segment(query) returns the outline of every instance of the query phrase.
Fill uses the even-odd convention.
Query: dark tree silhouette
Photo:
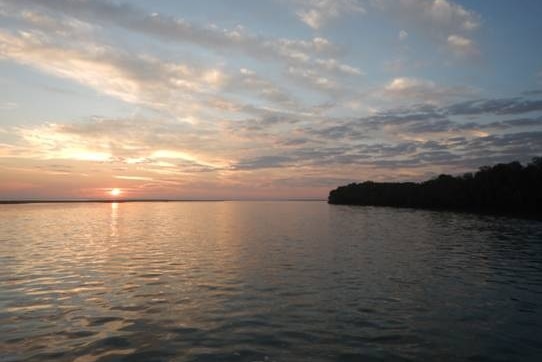
[[[526,167],[517,162],[482,167],[475,174],[469,173],[459,176],[441,175],[433,179],[419,183],[408,182],[404,183],[378,183],[370,181],[342,186],[330,192],[328,200],[329,204],[340,204],[407,207],[437,209],[450,209],[483,212],[512,214],[542,217],[542,157],[535,157]]]

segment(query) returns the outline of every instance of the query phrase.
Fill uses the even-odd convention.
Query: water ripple
[[[387,208],[337,206],[311,202],[241,202],[197,203],[64,204],[0,205],[0,361],[301,361],[397,361],[430,360],[538,361],[542,353],[539,337],[542,333],[542,226],[540,222],[463,214]]]

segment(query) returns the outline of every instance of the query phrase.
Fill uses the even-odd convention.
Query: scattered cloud
[[[329,70],[330,72],[334,72],[343,73],[347,75],[361,75],[362,73],[360,69],[349,65],[340,63],[337,59],[330,58],[326,59],[316,59],[315,63],[319,65],[323,68]]]
[[[1,0],[5,5],[15,12],[22,6],[30,7],[42,11],[59,13],[75,22],[83,24],[99,24],[124,28],[131,31],[162,40],[181,44],[188,43],[218,52],[238,52],[256,59],[266,59],[283,61],[286,65],[310,64],[312,59],[326,55],[332,56],[337,52],[337,48],[328,40],[320,36],[309,40],[302,40],[278,38],[274,39],[252,34],[244,27],[240,25],[232,29],[224,29],[212,24],[205,26],[170,16],[157,13],[148,14],[140,8],[126,3],[120,4],[104,0],[86,1],[56,0],[46,2],[35,0]],[[329,1],[328,6],[334,9],[346,9],[347,0],[344,5],[333,5],[336,1]],[[31,21],[36,26],[39,22]]]
[[[262,156],[257,158],[242,160],[235,165],[234,169],[240,170],[247,169],[262,169],[269,168],[282,167],[292,161],[291,157],[285,156]]]
[[[394,99],[413,100],[418,102],[423,101],[430,103],[437,103],[448,102],[455,99],[468,97],[474,94],[475,90],[471,88],[462,86],[441,86],[432,81],[418,78],[408,77],[398,77],[391,80],[383,89],[376,92],[376,95]]]
[[[129,176],[119,175],[115,175],[114,178],[124,180],[143,181],[151,181],[155,180],[151,177],[139,176]]]
[[[448,32],[453,31],[472,31],[478,29],[481,23],[481,20],[479,15],[450,0],[402,0],[398,1],[392,0],[372,0],[371,4],[378,9],[385,11],[398,16],[401,21],[411,25],[415,24],[425,26],[429,26],[440,31]]]
[[[167,14],[165,5],[103,0],[0,0],[0,64],[18,71],[0,78],[1,87],[9,90],[19,73],[32,68],[46,77],[47,90],[66,89],[65,93],[47,93],[58,100],[70,93],[76,109],[88,95],[108,100],[85,118],[68,113],[28,110],[25,98],[18,94],[0,101],[0,111],[7,117],[16,116],[0,129],[0,167],[13,175],[1,185],[13,188],[17,181],[31,189],[38,184],[36,173],[64,187],[74,178],[88,190],[107,180],[136,194],[178,195],[180,189],[203,193],[261,195],[259,188],[286,191],[306,185],[313,192],[325,192],[332,185],[365,179],[421,178],[437,169],[452,173],[496,161],[525,160],[542,152],[542,102],[539,90],[497,97],[476,86],[491,84],[474,80],[473,62],[449,62],[478,55],[483,47],[476,33],[482,24],[481,16],[452,0],[303,0],[270,2],[270,11],[281,11],[280,3],[292,11],[279,20],[294,21],[294,26],[279,28],[266,27],[250,29],[236,21],[244,19],[244,13],[221,24],[195,20],[188,11],[185,18]],[[374,48],[340,32],[344,29],[371,29],[378,22],[385,40]],[[32,80],[23,79],[17,87],[30,90]],[[332,22],[342,27],[326,28]]]
[[[472,100],[455,104],[446,108],[447,113],[454,115],[476,115],[488,113],[498,115],[507,115],[520,114],[532,112],[542,111],[542,100],[538,99],[527,99],[519,97],[514,98]]]
[[[255,71],[245,68],[241,68],[236,76],[232,77],[225,88],[235,92],[240,92],[245,91],[249,94],[256,94],[260,97],[275,104],[279,105],[288,109],[298,109],[300,106],[299,101],[294,98],[288,91],[259,75]]]
[[[461,56],[470,56],[478,54],[478,51],[474,43],[471,39],[458,35],[453,34],[448,37],[447,42],[448,46],[454,54]]]
[[[216,169],[227,167],[229,160],[216,156],[213,144],[200,144],[206,138],[204,130],[196,129],[190,125],[173,121],[134,119],[96,119],[70,124],[56,124],[52,123],[35,127],[19,127],[12,130],[18,136],[18,140],[11,149],[7,149],[2,156],[49,160],[70,160],[104,162],[112,164],[139,165],[146,168],[173,169],[181,170],[180,164],[185,164],[206,169],[211,168]]]
[[[222,84],[224,77],[219,69],[204,69],[184,64],[168,63],[144,54],[136,55],[112,47],[85,42],[83,47],[74,48],[58,44],[43,33],[37,32],[25,32],[15,35],[0,30],[0,41],[3,45],[0,49],[0,57],[35,68],[55,76],[72,80],[105,94],[127,102],[145,105],[153,109],[173,109],[182,107],[186,110],[192,108],[195,101],[194,94],[211,94]]]
[[[307,86],[322,90],[332,90],[337,89],[338,85],[335,81],[321,74],[317,71],[313,69],[303,67],[292,67],[294,66],[288,68],[288,75],[297,80],[301,84],[306,84]]]
[[[338,125],[328,126],[323,125],[317,129],[307,129],[306,134],[327,144],[336,143],[339,139],[343,145],[349,145],[341,150],[326,148],[321,148],[318,155],[298,151],[293,153],[289,151],[288,156],[310,155],[310,161],[302,157],[294,160],[298,163],[303,161],[315,164],[325,163],[329,164],[374,165],[391,169],[396,167],[416,169],[425,165],[435,167],[455,167],[463,169],[497,161],[518,159],[525,161],[542,152],[542,110],[533,111],[534,107],[526,107],[525,98],[486,100],[469,113],[469,118],[463,118],[465,106],[470,103],[463,102],[445,106],[426,104],[394,109],[353,120],[345,121]],[[487,115],[497,115],[502,118],[514,114],[522,114],[528,109],[536,114],[532,117],[487,121]],[[306,139],[299,146],[306,150],[311,141]]]
[[[392,16],[403,29],[399,34],[399,40],[405,40],[409,33],[415,32],[420,36],[445,45],[456,55],[469,56],[479,54],[471,35],[481,26],[482,21],[480,15],[450,0],[371,0],[373,8]]]
[[[31,0],[14,1],[2,0],[3,6],[19,21],[21,29],[17,31],[0,30],[0,41],[4,44],[0,50],[0,58],[35,68],[50,75],[71,80],[109,96],[181,119],[213,121],[225,116],[219,112],[230,114],[258,113],[261,107],[311,112],[301,99],[293,95],[292,88],[316,89],[326,93],[335,92],[348,77],[362,75],[360,68],[340,61],[341,51],[325,37],[317,36],[307,40],[265,37],[253,34],[240,25],[232,29],[223,29],[213,24],[203,25],[156,13],[149,14],[136,6],[102,0],[84,1],[55,0],[50,2]],[[206,56],[203,62],[192,56],[181,61],[166,60],[147,52],[136,51],[107,41],[102,33],[102,27],[118,27],[165,42],[172,42],[182,46],[189,44],[217,54]],[[293,86],[277,86],[277,80],[271,80],[259,75],[239,72],[239,67],[221,61],[222,54],[233,54],[249,57],[257,61],[264,60],[282,68],[282,83]],[[203,65],[214,61],[214,65]]]
[[[421,87],[427,88],[431,88],[435,86],[434,82],[428,81],[412,78],[403,77],[401,78],[395,78],[387,85],[385,89],[391,92],[402,92],[406,90],[410,90]]]
[[[187,185],[195,185],[203,180],[214,180],[208,185],[231,185],[260,180],[272,186],[294,184],[308,178],[313,186],[328,187],[330,171],[335,175],[333,179],[350,179],[353,170],[363,171],[364,177],[378,180],[383,169],[389,174],[412,179],[424,177],[438,167],[462,172],[486,163],[517,159],[524,161],[542,152],[542,101],[529,98],[490,99],[473,102],[461,102],[441,106],[428,103],[382,111],[361,118],[293,117],[287,113],[268,112],[255,119],[227,120],[206,130],[195,125],[162,119],[117,119],[95,118],[82,122],[19,127],[7,131],[18,136],[16,140],[0,146],[1,160],[19,159],[31,164],[39,161],[48,163],[47,173],[79,175],[93,168],[109,173],[112,179],[134,185],[134,192],[148,192],[149,188],[161,190]],[[402,80],[388,83],[390,91],[400,91],[406,88],[420,85],[419,81]],[[488,122],[487,115],[499,117]]]
[[[361,5],[359,1],[353,0],[296,0],[295,2],[299,9],[296,14],[301,21],[313,29],[319,29],[331,20],[339,17],[345,14],[358,13],[364,14],[366,11]]]
[[[542,95],[542,89],[539,89],[535,90],[531,90],[522,92],[522,95],[529,96],[535,96]]]

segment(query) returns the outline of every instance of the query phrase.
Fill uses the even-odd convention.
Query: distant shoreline
[[[0,204],[19,204],[42,203],[118,203],[141,202],[220,202],[226,200],[181,200],[159,199],[121,199],[117,200],[113,199],[98,199],[94,200],[0,200]]]
[[[214,199],[210,200],[206,199],[155,199],[121,199],[117,200],[113,199],[97,199],[95,200],[0,200],[0,205],[27,204],[61,203],[124,203],[147,202],[233,202],[250,202],[254,201],[261,202],[267,201],[274,202],[296,201],[301,202],[314,202],[316,201],[325,202],[327,199],[277,199],[275,200],[271,199],[265,200],[253,199],[249,200],[227,199]]]
[[[459,176],[441,175],[436,178],[421,182],[378,182],[366,181],[362,183],[354,183],[336,188],[329,193],[328,203],[342,205],[353,205],[399,207],[432,210],[447,210],[481,214],[500,215],[541,220],[542,214],[542,157],[535,157],[531,163],[525,166],[516,161],[506,164],[499,164],[492,166],[483,166],[475,173],[469,173]]]

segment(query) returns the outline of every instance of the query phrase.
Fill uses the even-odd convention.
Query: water
[[[55,204],[0,205],[0,361],[353,361],[406,360],[539,361],[542,354],[542,222],[450,213],[387,208],[334,206],[319,202],[191,202],[185,203]]]

